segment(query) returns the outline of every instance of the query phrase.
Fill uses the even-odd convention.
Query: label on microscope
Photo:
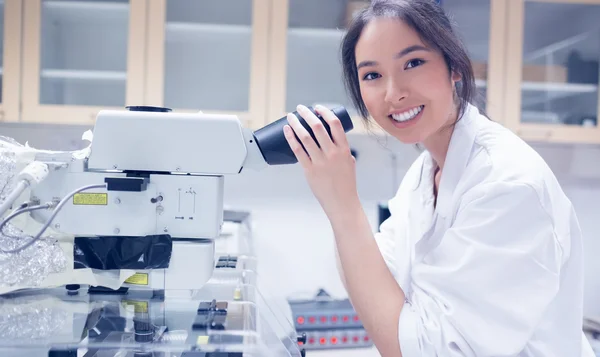
[[[73,205],[108,205],[108,193],[78,193],[73,196]]]

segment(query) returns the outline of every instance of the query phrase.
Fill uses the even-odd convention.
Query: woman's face
[[[365,26],[355,49],[358,77],[362,98],[372,118],[387,132],[402,142],[409,144],[422,143],[456,119],[456,107],[453,97],[454,82],[460,79],[456,74],[451,79],[446,64],[441,54],[425,45],[414,30],[398,19],[386,18],[376,18]]]

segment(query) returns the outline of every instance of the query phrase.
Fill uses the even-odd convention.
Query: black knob
[[[303,348],[300,352],[301,357],[305,357],[306,355],[306,350],[304,349]]]
[[[164,107],[148,106],[128,106],[125,108],[130,111],[134,111],[155,112],[171,112],[172,110],[173,109]]]
[[[306,344],[307,340],[307,338],[306,333],[302,333],[302,335],[298,336],[297,339],[299,343]]]
[[[69,284],[65,286],[68,295],[74,295],[78,294],[78,290],[80,289],[80,285],[78,284]]]

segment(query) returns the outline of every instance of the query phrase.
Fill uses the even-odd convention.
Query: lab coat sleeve
[[[424,256],[424,261],[414,266],[412,272],[412,291],[403,308],[399,320],[399,339],[403,357],[428,356],[514,356],[522,350],[558,291],[562,256],[562,250],[555,235],[552,218],[546,211],[533,187],[520,183],[491,183],[472,189],[464,195],[452,226],[443,233],[440,244]]]

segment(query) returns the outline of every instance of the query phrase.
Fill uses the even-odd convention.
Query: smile
[[[390,116],[394,121],[401,122],[405,122],[413,119],[419,115],[423,109],[425,107],[422,105],[409,110],[408,110],[404,112],[390,115]]]

